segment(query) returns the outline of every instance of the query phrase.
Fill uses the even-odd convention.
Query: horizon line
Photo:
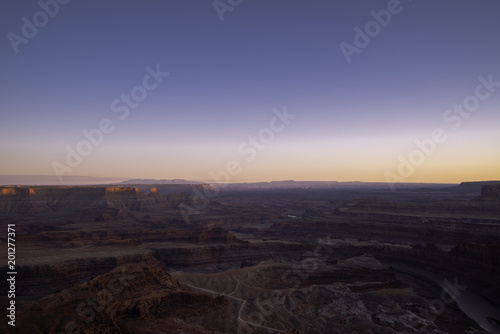
[[[276,183],[292,182],[301,183],[354,183],[377,184],[388,184],[384,181],[368,181],[350,180],[346,181],[330,180],[295,180],[291,179],[266,181],[264,180],[232,180],[225,182],[215,180],[172,178],[174,179],[138,178],[117,177],[97,176],[72,175],[65,177],[66,181],[52,181],[57,179],[56,175],[33,174],[4,174],[0,176],[0,186],[26,186],[30,185],[35,186],[39,185],[54,186],[79,185],[111,185],[128,181],[138,180],[152,180],[152,183],[142,183],[145,184],[156,184],[153,182],[172,181],[178,181],[183,183],[170,183],[173,184],[190,184],[190,182],[208,184],[239,184]],[[480,180],[449,182],[434,182],[424,181],[402,182],[394,182],[393,184],[405,185],[416,184],[432,184],[455,185],[463,183],[476,182],[500,182],[500,180],[484,180]],[[4,178],[12,178],[15,180],[1,180]],[[40,180],[33,180],[33,178],[40,178]]]

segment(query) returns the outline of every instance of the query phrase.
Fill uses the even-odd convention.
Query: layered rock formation
[[[73,333],[157,333],[160,328],[168,329],[168,332],[206,333],[210,328],[205,329],[201,323],[195,323],[186,321],[195,317],[206,316],[216,310],[223,308],[227,303],[227,299],[223,297],[214,297],[188,292],[174,279],[167,273],[160,269],[141,265],[122,265],[109,273],[101,275],[85,283],[60,292],[40,300],[27,309],[18,312],[16,330],[20,333],[40,334],[45,333],[64,333],[68,330]]]
[[[238,242],[237,238],[233,234],[222,228],[218,227],[207,230],[202,231],[199,237],[199,242],[202,244],[234,243]]]
[[[304,253],[313,249],[313,245],[275,242],[267,242],[265,243],[259,243],[219,244],[203,246],[156,248],[153,251],[153,256],[159,260],[162,265],[168,268],[172,268],[184,270],[198,270],[208,272],[212,272],[223,269],[238,268],[244,265],[256,264],[262,261],[273,259],[294,260],[300,260]]]
[[[180,203],[191,203],[191,196],[187,193],[179,193],[173,192],[168,195],[163,196],[154,190],[148,197],[136,187],[94,187],[90,186],[78,187],[0,187],[0,213],[7,217],[18,217],[23,218],[36,216],[40,218],[46,216],[51,218],[64,216],[77,218],[94,219],[100,221],[116,220],[134,216],[135,212],[151,212],[164,210],[170,208],[177,208]]]
[[[106,206],[112,204],[126,208],[132,211],[136,211],[140,209],[139,199],[145,196],[136,188],[100,187],[5,187],[1,189],[2,193],[0,197],[0,212],[7,215],[24,214],[40,214],[55,213],[63,211],[74,211]]]
[[[443,315],[434,314],[428,303],[442,292],[438,287],[417,283],[404,271],[404,267],[441,276],[451,281],[456,277],[473,292],[500,301],[500,253],[498,247],[500,220],[496,187],[485,188],[481,200],[444,200],[440,197],[409,200],[390,197],[378,198],[339,194],[313,194],[304,199],[294,193],[283,195],[254,193],[222,194],[205,202],[196,197],[211,189],[204,185],[175,187],[175,192],[166,194],[168,186],[146,185],[144,189],[137,187],[0,187],[0,222],[16,222],[18,292],[20,333],[58,333],[75,325],[74,332],[131,333],[183,332],[188,333],[234,333],[239,326],[253,322],[248,333],[271,331],[262,325],[284,332],[343,332],[418,333],[411,330],[413,318],[430,333],[461,332],[471,326],[470,321],[453,327],[465,316],[448,304]],[[287,295],[287,304],[277,304],[272,311],[255,304],[277,290]],[[193,208],[189,213],[190,224],[186,222],[178,204],[185,204]],[[158,268],[168,271],[183,284],[184,289]],[[124,278],[118,274],[126,263]],[[8,298],[0,296],[0,307]],[[211,283],[218,275],[225,278]],[[423,315],[419,313],[422,308],[429,311]],[[30,304],[29,312],[21,306]],[[322,266],[314,265],[319,258]],[[0,286],[5,291],[6,280]]]
[[[161,195],[168,195],[176,193],[185,193],[191,195],[212,193],[216,190],[210,185],[206,184],[164,184],[148,183],[143,184],[132,184],[128,185],[136,188],[140,191],[144,193],[153,192],[152,190],[154,189],[154,191]],[[126,184],[122,184],[123,187],[127,186]]]
[[[493,200],[500,201],[500,184],[495,184],[497,185],[483,185],[480,197],[480,199],[487,200]]]

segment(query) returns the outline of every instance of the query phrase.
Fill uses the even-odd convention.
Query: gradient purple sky
[[[74,148],[85,138],[81,131],[95,129],[105,117],[113,121],[114,131],[104,135],[101,144],[63,175],[113,176],[121,177],[211,180],[210,173],[226,170],[229,160],[238,163],[231,176],[231,181],[310,180],[365,181],[385,181],[386,171],[401,176],[405,182],[454,182],[500,178],[500,86],[455,129],[442,118],[445,112],[475,92],[480,75],[500,83],[500,2],[489,0],[401,0],[401,10],[348,64],[339,46],[343,42],[354,44],[354,26],[364,28],[373,18],[369,11],[387,9],[389,1],[246,0],[226,13],[222,22],[211,1],[81,1],[73,0],[66,4],[25,44],[20,44],[16,53],[8,36],[11,32],[22,36],[23,16],[33,23],[33,15],[42,9],[36,1],[2,1],[0,8],[0,174],[54,174],[53,162],[66,165],[66,146]],[[123,120],[110,108],[113,101],[142,83],[148,65],[154,69],[157,64],[169,75]],[[285,108],[295,117],[250,159],[250,154],[240,154],[237,147],[249,148],[248,137],[258,135],[275,116],[272,110]],[[407,175],[397,174],[401,156],[406,160],[417,147],[414,141],[428,139],[435,128],[442,128],[448,138]]]

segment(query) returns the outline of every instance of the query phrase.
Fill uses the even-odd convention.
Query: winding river
[[[416,271],[411,269],[400,267],[396,265],[395,270],[408,275],[415,279],[420,281],[424,278],[433,282],[440,286],[442,288],[441,299],[444,303],[455,302],[462,311],[471,319],[475,321],[483,329],[494,334],[500,334],[500,308],[481,296],[466,290],[466,288],[455,284],[438,275],[420,270]]]

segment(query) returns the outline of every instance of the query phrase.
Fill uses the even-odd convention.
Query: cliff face
[[[190,201],[190,196],[185,193],[174,193],[164,197],[153,190],[153,196],[145,196],[137,187],[97,187],[85,186],[73,187],[0,187],[0,214],[7,216],[29,216],[39,218],[44,215],[86,217],[100,221],[113,220],[133,216],[134,212],[147,212],[174,207],[185,201]]]
[[[498,185],[483,185],[482,188],[480,199],[491,200],[500,200],[500,184],[496,184]]]
[[[132,185],[140,191],[146,194],[149,192],[155,192],[161,195],[167,195],[179,193],[185,193],[191,195],[195,195],[200,193],[205,194],[210,194],[215,191],[211,185],[205,184],[136,184]]]
[[[273,259],[289,260],[301,260],[304,253],[314,249],[312,245],[277,243],[233,243],[207,246],[187,248],[188,247],[176,248],[161,248],[153,249],[153,256],[168,268],[174,268],[184,270],[195,270],[214,271],[222,269],[236,268],[256,264],[260,262]]]
[[[51,213],[61,211],[75,210],[107,205],[114,202],[132,210],[137,210],[140,206],[138,200],[145,196],[136,188],[96,187],[1,187],[0,204],[0,212],[7,214],[32,214]]]

